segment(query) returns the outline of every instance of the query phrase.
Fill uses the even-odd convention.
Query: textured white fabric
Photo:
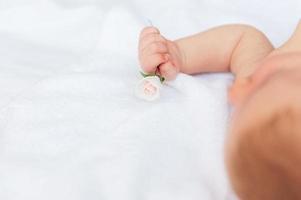
[[[148,0],[138,1],[57,0],[53,1],[37,0],[0,0],[0,199],[7,200],[29,199],[34,200],[78,200],[82,199],[123,200],[211,200],[232,199],[223,163],[223,145],[227,127],[228,109],[226,98],[227,87],[231,81],[231,76],[226,74],[205,75],[191,76],[180,74],[176,80],[163,86],[160,101],[148,102],[137,99],[134,95],[134,87],[140,78],[137,56],[137,38],[146,18],[150,18],[154,24],[160,28],[163,34],[172,39],[199,31],[218,24],[233,22],[244,22],[259,26],[270,36],[275,44],[280,44],[289,34],[297,22],[300,11],[300,4],[297,0],[288,2],[275,1],[271,4],[259,0],[246,3],[237,0],[227,1],[168,0],[157,2]]]

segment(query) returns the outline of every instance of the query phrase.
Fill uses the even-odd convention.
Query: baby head
[[[265,61],[248,82],[234,88],[232,93],[233,97],[237,103],[237,108],[234,114],[229,137],[226,146],[226,162],[231,183],[235,192],[241,200],[266,200],[301,199],[301,90],[301,53],[280,53],[282,54],[272,56]]]

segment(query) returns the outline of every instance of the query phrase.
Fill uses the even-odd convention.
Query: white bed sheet
[[[226,99],[227,86],[231,83],[231,76],[226,74],[190,76],[180,74],[176,81],[164,86],[161,100],[151,103],[134,98],[133,89],[140,77],[136,51],[138,34],[145,22],[145,18],[151,19],[156,26],[160,28],[163,34],[172,39],[193,33],[222,23],[248,23],[258,26],[271,38],[275,45],[279,45],[289,36],[298,20],[301,9],[298,1],[274,1],[272,5],[267,1],[254,1],[246,3],[237,0],[227,1],[177,1],[168,0],[161,2],[146,0],[120,1],[82,0],[26,1],[16,0],[10,1],[0,0],[0,199],[6,200],[29,199],[59,199],[148,200],[188,200],[204,199],[209,200],[234,199],[228,184],[223,162],[223,145],[226,134],[229,109]]]

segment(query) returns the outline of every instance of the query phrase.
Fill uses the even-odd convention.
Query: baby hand
[[[180,51],[178,47],[175,42],[167,40],[162,36],[157,28],[153,27],[147,27],[142,30],[140,34],[139,47],[139,58],[140,64],[144,72],[148,73],[152,73],[159,72],[161,76],[168,80],[176,79],[176,76],[180,70],[180,66],[182,65],[182,56]]]

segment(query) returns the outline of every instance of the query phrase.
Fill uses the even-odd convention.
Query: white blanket
[[[95,200],[195,200],[199,199],[210,200],[233,199],[225,171],[223,160],[223,145],[228,122],[227,88],[231,81],[231,75],[224,74],[191,76],[180,74],[176,80],[164,86],[161,99],[155,102],[145,102],[136,98],[133,94],[134,86],[140,78],[136,51],[138,34],[144,24],[145,18],[150,18],[161,30],[163,34],[172,39],[199,31],[218,24],[229,22],[248,22],[265,28],[275,44],[281,43],[289,34],[297,21],[297,14],[300,10],[298,1],[273,3],[270,13],[252,10],[248,4],[237,4],[238,0],[227,4],[216,1],[165,1],[160,3],[148,0],[140,1],[116,2],[72,0],[56,1],[9,1],[1,0],[0,5],[0,200],[7,200],[53,200]],[[252,4],[253,8],[262,8],[266,6],[259,1]],[[281,18],[274,15],[280,8],[284,10]],[[284,11],[290,8],[290,14]]]

